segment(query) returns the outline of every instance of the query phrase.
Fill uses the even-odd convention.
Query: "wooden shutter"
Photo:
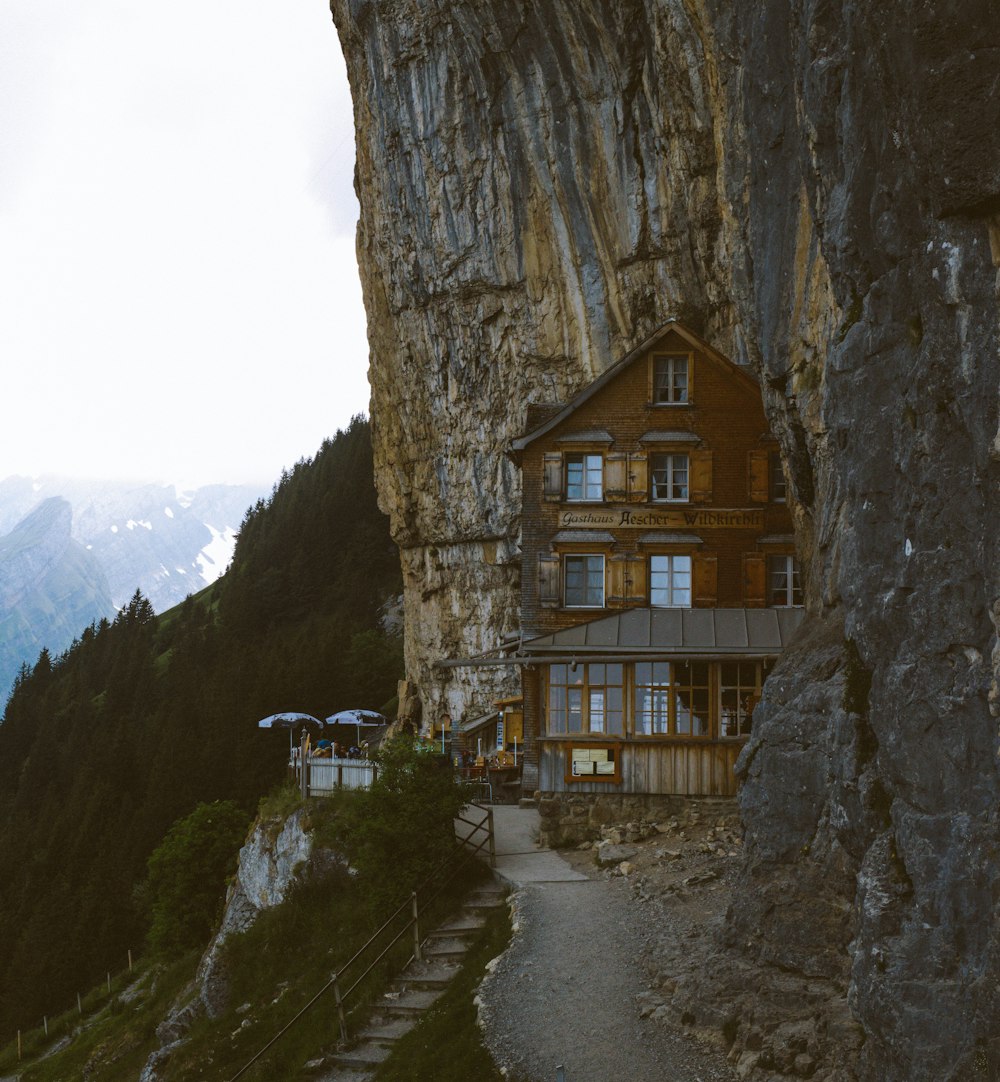
[[[612,555],[606,562],[607,566],[607,596],[606,603],[607,607],[622,607],[626,602],[626,578],[628,567],[628,557],[621,554]]]
[[[561,573],[561,559],[559,555],[553,554],[539,554],[538,562],[539,603],[543,607],[559,607],[561,600]]]
[[[562,454],[558,452],[546,452],[543,459],[543,500],[550,502],[557,502],[562,499],[563,491],[563,475]]]
[[[717,556],[708,554],[697,553],[692,556],[692,571],[693,603],[695,607],[713,607],[717,604],[718,594],[718,577]]]
[[[695,371],[695,353],[689,353],[687,360],[688,388],[688,405],[693,404],[695,399],[694,381]]]
[[[604,499],[609,502],[626,502],[628,491],[628,456],[625,452],[608,453],[604,459]]]
[[[750,501],[757,503],[767,503],[769,499],[769,451],[756,449],[748,452],[748,488]]]
[[[744,606],[749,607],[766,607],[766,592],[767,570],[766,555],[759,553],[743,553],[743,584]]]
[[[647,601],[646,573],[647,559],[644,554],[632,554],[627,557],[626,584],[626,595],[625,600],[628,605],[645,605]]]
[[[649,497],[648,472],[648,461],[646,452],[636,452],[628,455],[628,501],[635,503],[645,503]]]
[[[710,503],[712,499],[712,450],[692,450],[689,457],[690,467],[690,500],[694,503]]]

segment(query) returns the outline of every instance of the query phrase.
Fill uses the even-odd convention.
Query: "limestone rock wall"
[[[404,554],[408,673],[420,688],[426,714],[473,710],[505,685],[503,676],[436,672],[439,657],[478,651],[516,632],[518,479],[502,448],[522,427],[527,403],[565,399],[671,315],[681,316],[723,351],[756,367],[789,475],[812,624],[770,682],[753,742],[741,762],[748,843],[742,899],[728,923],[732,955],[844,982],[867,1039],[855,1068],[863,1079],[945,1079],[1000,1068],[997,842],[1000,583],[997,268],[1000,257],[1000,10],[989,0],[902,0],[890,10],[872,0],[776,0],[763,6],[715,0],[332,0],[355,97],[361,213],[358,246],[371,342],[373,415],[380,497]]]

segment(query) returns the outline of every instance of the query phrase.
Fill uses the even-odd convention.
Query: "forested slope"
[[[143,943],[147,918],[132,898],[149,854],[175,820],[203,800],[234,799],[251,811],[259,798],[284,773],[284,736],[255,729],[260,716],[293,708],[321,715],[349,706],[380,706],[393,695],[401,669],[401,644],[380,630],[379,608],[400,590],[398,557],[375,501],[368,422],[357,420],[324,444],[313,460],[298,463],[244,518],[231,570],[216,585],[158,619],[139,593],[114,621],[90,628],[58,659],[43,653],[33,670],[22,670],[0,726],[0,1037],[61,1007]]]

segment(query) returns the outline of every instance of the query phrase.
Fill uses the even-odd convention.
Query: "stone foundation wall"
[[[688,797],[672,795],[644,795],[542,792],[535,797],[540,815],[539,843],[556,848],[573,846],[600,838],[601,828],[613,824],[625,824],[622,841],[634,841],[629,835],[630,828],[639,833],[638,822],[677,817],[696,807],[707,817],[719,818],[737,813],[736,801],[712,797]]]

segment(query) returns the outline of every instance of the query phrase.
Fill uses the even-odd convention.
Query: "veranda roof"
[[[566,653],[581,657],[618,651],[641,655],[685,654],[710,655],[775,656],[785,649],[804,618],[803,608],[709,608],[687,609],[665,608],[633,608],[523,642],[522,652],[527,655]]]

